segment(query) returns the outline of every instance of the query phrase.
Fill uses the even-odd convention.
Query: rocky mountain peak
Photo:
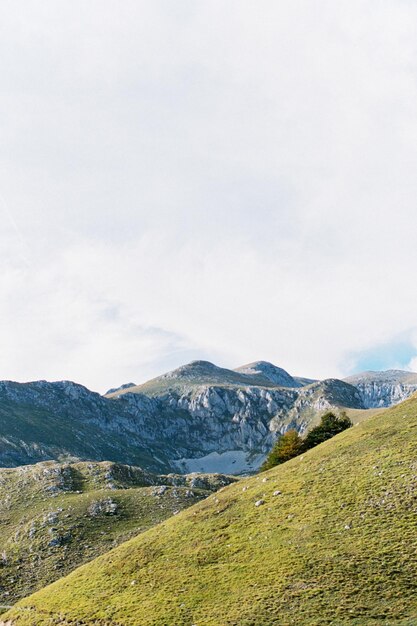
[[[278,367],[271,363],[266,361],[257,361],[252,363],[238,367],[233,371],[252,376],[263,377],[270,383],[277,386],[291,387],[295,388],[301,386],[287,371],[282,368]]]
[[[194,360],[160,377],[163,378],[199,378],[216,373],[221,374],[223,368],[221,368],[208,361],[202,360]]]
[[[109,389],[104,395],[116,394],[118,392],[138,386],[134,383],[130,382],[131,383],[125,383],[118,387]]]
[[[397,384],[402,382],[413,383],[417,383],[417,374],[413,372],[396,369],[388,369],[390,370],[378,371],[369,370],[356,374],[343,379],[351,384],[366,382],[392,382]]]

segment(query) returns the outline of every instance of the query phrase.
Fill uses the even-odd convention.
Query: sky
[[[206,359],[228,368],[257,360],[269,360],[294,374],[317,378],[345,376],[364,369],[417,368],[417,2],[402,0],[203,0],[4,0],[0,6],[0,380],[72,379],[100,392],[127,382],[141,382],[194,359]]]

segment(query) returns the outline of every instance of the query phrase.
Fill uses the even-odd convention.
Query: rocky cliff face
[[[0,466],[13,466],[50,459],[68,460],[75,459],[105,460],[137,465],[155,472],[178,472],[203,471],[240,473],[255,469],[278,436],[289,428],[304,432],[323,411],[333,407],[362,409],[377,406],[388,406],[408,396],[414,389],[413,380],[392,374],[381,381],[367,374],[344,381],[334,379],[312,382],[308,379],[294,378],[280,368],[264,362],[258,362],[233,370],[228,370],[200,360],[139,386],[131,383],[102,396],[74,383],[65,381],[53,383],[44,381],[22,384],[6,381],[0,382]]]
[[[412,373],[399,370],[389,370],[384,372],[365,372],[345,379],[346,382],[353,385],[358,389],[365,408],[380,408],[389,407],[398,403],[406,399],[417,391],[417,374]]]
[[[273,389],[258,387],[250,387],[238,389],[219,387],[202,387],[190,392],[179,395],[172,391],[163,398],[177,412],[183,411],[186,418],[183,425],[184,429],[179,439],[188,443],[173,450],[175,466],[184,471],[219,471],[237,473],[253,470],[259,465],[277,437],[290,428],[296,428],[301,434],[320,413],[332,407],[348,406],[354,408],[362,408],[361,400],[356,389],[340,381],[332,380],[314,384],[303,389]],[[172,436],[178,435],[177,425]],[[191,416],[192,430],[188,429]]]
[[[258,362],[230,371],[205,362],[194,362],[143,385],[120,390],[110,396],[115,401],[124,404],[128,412],[135,415],[138,420],[143,419],[142,402],[154,402],[153,409],[157,419],[146,418],[142,432],[158,437],[157,429],[162,428],[166,438],[166,449],[174,467],[182,471],[217,471],[239,473],[257,468],[277,437],[291,427],[304,432],[308,426],[321,412],[332,407],[364,408],[357,388],[336,379],[312,383],[303,387],[284,370],[264,362]]]

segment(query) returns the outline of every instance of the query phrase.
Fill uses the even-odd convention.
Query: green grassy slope
[[[389,409],[385,408],[381,408],[359,409],[354,409],[348,408],[344,411],[351,420],[352,420],[353,424],[356,424],[363,421],[363,420],[367,420],[371,415],[381,414]]]
[[[358,626],[379,625],[414,626],[417,621],[417,400],[413,399],[368,419],[305,454],[277,468],[230,486],[126,543],[20,603],[3,618],[18,626],[62,624],[122,626],[243,626],[354,624]]]
[[[218,475],[160,476],[148,473],[138,468],[108,462],[64,464],[45,462],[36,465],[10,469],[0,469],[0,606],[6,606],[53,581],[77,567],[205,497],[231,479]]]

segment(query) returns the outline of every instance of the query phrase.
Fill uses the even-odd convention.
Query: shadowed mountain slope
[[[18,383],[10,381],[0,381],[0,466],[7,467],[15,466],[53,459],[58,460],[84,459],[117,461],[139,466],[158,471],[169,467],[169,463],[165,463],[162,450],[158,455],[162,462],[155,462],[154,458],[157,448],[150,452],[147,443],[137,432],[137,420],[120,403],[117,407],[99,394],[91,391],[81,385],[68,381],[53,382],[41,381],[26,383]],[[145,416],[147,407],[144,401],[142,412]]]

